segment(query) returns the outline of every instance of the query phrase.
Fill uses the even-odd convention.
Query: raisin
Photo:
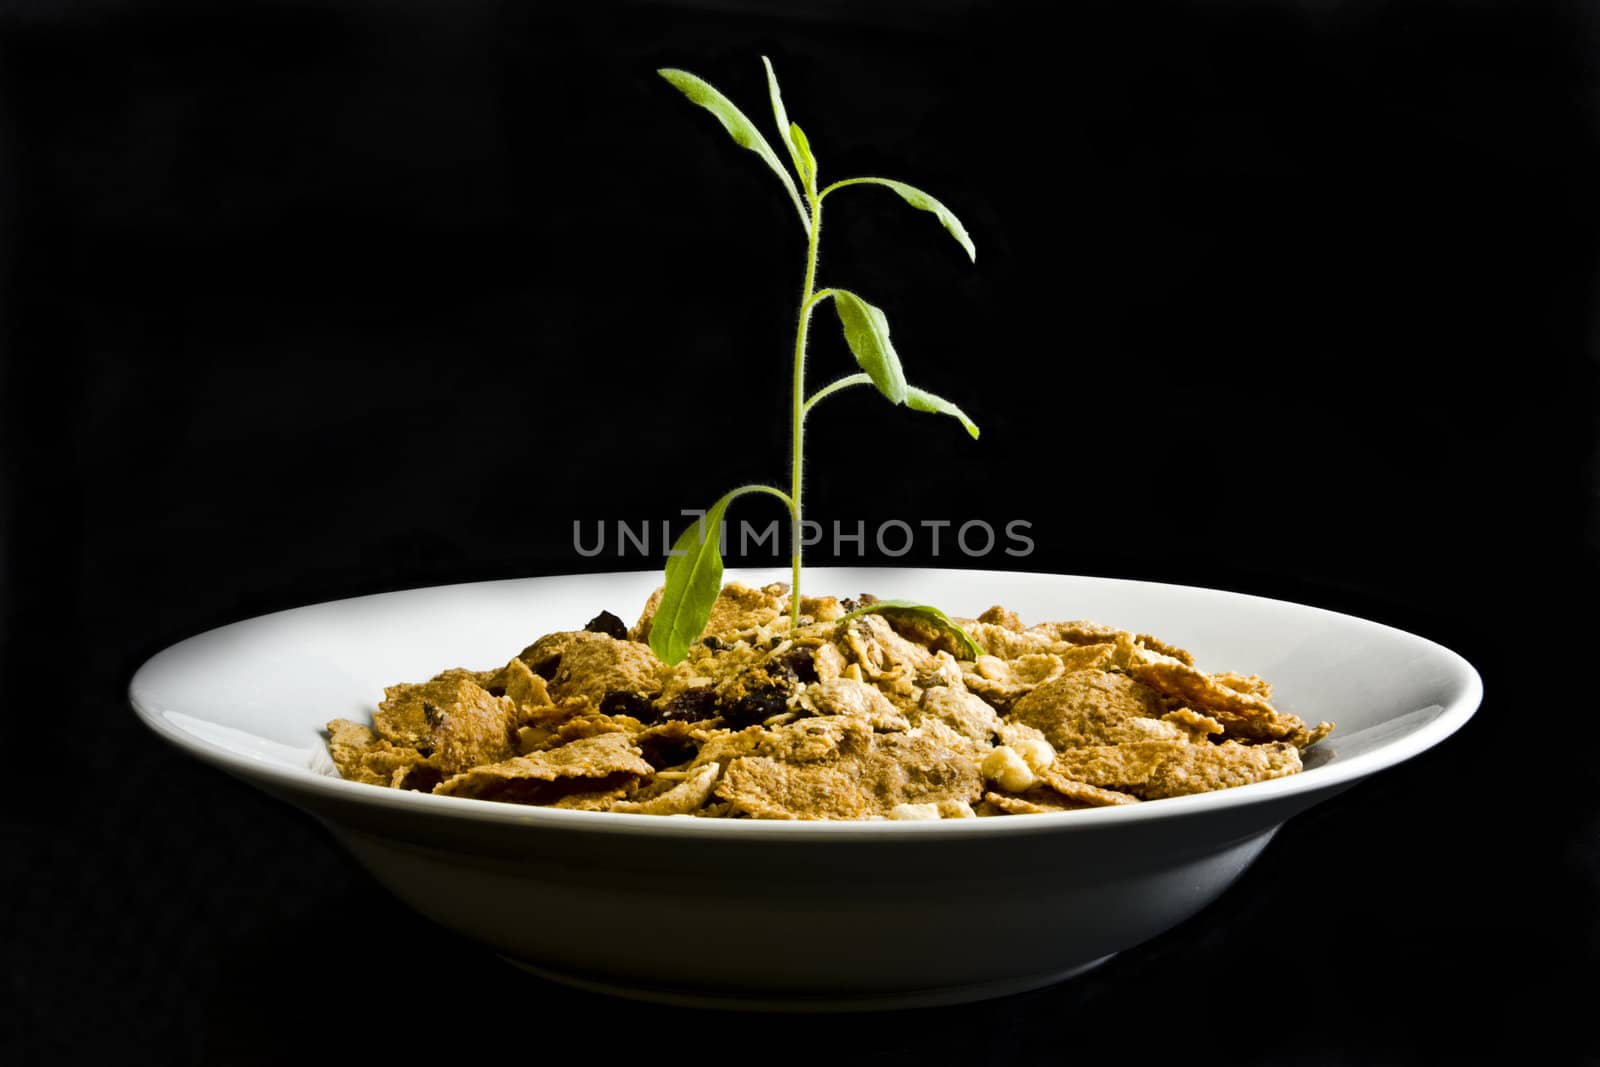
[[[560,652],[534,660],[524,658],[524,662],[532,672],[547,682],[553,681],[560,667],[561,657]]]
[[[810,684],[818,680],[813,651],[807,648],[794,648],[775,658],[773,662],[781,667],[785,674],[793,681]]]
[[[757,724],[786,710],[790,690],[780,686],[771,686],[748,691],[734,702],[722,706],[722,716],[731,726],[740,727]]]
[[[621,619],[608,611],[603,611],[587,623],[584,628],[585,632],[603,633],[618,640],[628,640],[628,629]]]
[[[646,695],[630,691],[613,691],[605,695],[600,702],[599,709],[603,715],[627,715],[648,722],[655,718],[655,710],[651,699]]]
[[[715,694],[710,687],[690,688],[667,701],[655,704],[656,719],[660,721],[672,721],[695,722],[714,717],[717,713]]]
[[[402,779],[400,787],[407,790],[429,792],[444,779],[444,775],[436,768],[420,764],[412,767],[407,771]]]
[[[708,635],[701,642],[708,650],[715,651],[721,650],[724,646],[720,639],[713,635]]]
[[[677,738],[655,735],[648,735],[638,739],[638,744],[645,760],[658,770],[679,765],[691,761],[699,752],[699,744],[690,738]]]

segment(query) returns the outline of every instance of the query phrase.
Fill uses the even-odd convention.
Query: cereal
[[[434,735],[435,758],[442,773],[450,775],[512,756],[515,724],[515,706],[508,697],[495,697],[474,683],[466,682],[456,700],[439,707],[428,705],[435,724]]]
[[[843,715],[857,718],[878,730],[907,730],[911,725],[907,719],[879,689],[864,682],[842,677],[808,687],[801,699],[801,705],[819,715]]]
[[[975,657],[950,629],[911,616],[847,615],[847,605],[831,597],[805,599],[799,627],[790,624],[786,586],[726,585],[699,640],[678,665],[662,664],[646,643],[659,595],[653,596],[631,630],[604,612],[584,629],[544,634],[497,671],[450,670],[427,682],[389,686],[369,725],[340,719],[329,722],[328,750],[341,777],[369,785],[483,800],[626,814],[798,820],[926,820],[1066,813],[1145,802],[1265,781],[1302,770],[1300,752],[1328,735],[1330,723],[1311,725],[1271,704],[1272,687],[1255,674],[1202,672],[1191,653],[1152,636],[1085,621],[1025,625],[1015,612],[996,604],[976,620],[956,619],[983,651]]]
[[[919,704],[910,715],[911,725],[919,725],[926,721],[938,721],[977,743],[984,743],[994,736],[1001,724],[1001,719],[993,707],[978,696],[970,692],[958,680],[955,684],[936,685],[924,689]]]
[[[1176,726],[1158,721],[1165,710],[1158,692],[1123,674],[1091,669],[1068,673],[1030,692],[1013,706],[1008,717],[1015,722],[1034,726],[1057,750],[1130,741],[1183,737],[1182,731]]]
[[[1236,688],[1221,679],[1209,676],[1178,659],[1155,652],[1142,651],[1129,666],[1129,673],[1141,682],[1204,712],[1223,724],[1226,730],[1239,738],[1261,741],[1279,740],[1316,735],[1316,741],[1327,734],[1322,724],[1310,729],[1296,716],[1279,714],[1259,692]],[[1239,675],[1227,675],[1227,679],[1237,682]]]
[[[690,814],[703,807],[711,798],[714,787],[721,773],[721,766],[715,763],[707,763],[663,792],[644,800],[618,802],[609,809],[614,811],[645,814]]]
[[[771,819],[860,819],[876,812],[861,788],[854,764],[841,763],[792,764],[766,757],[742,757],[731,761],[714,794],[728,803],[732,814]]]
[[[1078,810],[1090,805],[1073,801],[1045,787],[1039,787],[1018,795],[994,792],[987,792],[984,797],[984,803],[996,814],[1037,814]]]
[[[1126,792],[1148,799],[1181,795],[1246,784],[1294,773],[1302,769],[1297,747],[1281,742],[1250,746],[1231,741],[1219,745],[1168,741],[1147,741],[1074,749],[1061,753],[1045,780],[1060,790],[1060,781],[1071,780]]]
[[[514,658],[491,679],[488,686],[490,690],[499,689],[510,699],[519,711],[547,706],[554,703],[548,691],[545,679],[534,673],[522,659]]]
[[[625,733],[607,733],[575,740],[555,748],[477,767],[446,779],[433,789],[441,794],[537,804],[550,803],[575,793],[601,792],[622,788],[655,773]]]
[[[1057,795],[1075,803],[1085,806],[1110,806],[1137,802],[1139,797],[1120,791],[1099,787],[1061,775],[1051,768],[1044,771],[1043,778],[1047,787]]]

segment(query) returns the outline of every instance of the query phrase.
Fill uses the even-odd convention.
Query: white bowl
[[[1444,647],[1400,630],[1317,608],[1221,591],[1123,580],[1011,572],[816,568],[805,575],[809,593],[916,598],[969,617],[1001,602],[1030,622],[1086,618],[1153,635],[1193,651],[1201,668],[1256,673],[1275,683],[1275,704],[1308,720],[1336,721],[1334,735],[1308,752],[1304,773],[1218,792],[1066,813],[941,822],[782,822],[695,819],[546,809],[386,789],[339,779],[325,751],[323,725],[335,717],[366,720],[387,683],[423,679],[447,667],[495,668],[547,631],[577,628],[604,609],[630,619],[659,581],[659,571],[544,578],[427,588],[310,606],[226,626],[179,643],[150,659],[131,680],[130,700],[145,724],[178,747],[314,814],[389,889],[424,915],[548,977],[593,989],[665,1001],[765,1008],[855,1009],[950,1003],[1016,992],[1058,981],[1176,925],[1219,895],[1259,854],[1285,820],[1370,774],[1420,753],[1458,730],[1480,703],[1482,682],[1467,661]],[[753,585],[788,577],[777,571],[728,573]]]

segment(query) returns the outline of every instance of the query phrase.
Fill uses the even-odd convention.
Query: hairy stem
[[[804,377],[804,364],[809,321],[814,304],[814,290],[820,235],[822,207],[820,197],[811,195],[808,189],[811,210],[805,275],[799,310],[793,370],[791,485],[789,497],[792,516],[791,626],[798,629],[800,613],[802,550],[802,493],[803,431],[805,410]]]
[[[776,487],[760,484],[753,484],[740,487],[727,494],[724,499],[730,502],[740,496],[752,493],[761,493],[775,497],[783,502],[793,516],[797,511],[795,503],[791,497]]]
[[[833,288],[824,288],[813,293],[811,297],[803,306],[803,313],[807,314],[824,300],[832,297],[836,294],[837,290]]]
[[[816,194],[816,200],[820,202],[824,198],[830,193],[843,188],[861,185],[888,185],[888,180],[875,177],[859,177],[840,180],[829,185]]]
[[[826,397],[844,389],[858,385],[867,385],[872,384],[871,377],[865,373],[857,373],[838,380],[820,390],[806,401],[804,408],[805,413],[809,413],[810,409]]]

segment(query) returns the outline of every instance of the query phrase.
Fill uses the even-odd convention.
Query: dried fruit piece
[[[588,622],[584,628],[585,632],[603,633],[617,640],[628,640],[628,628],[619,617],[608,611],[603,611]]]

